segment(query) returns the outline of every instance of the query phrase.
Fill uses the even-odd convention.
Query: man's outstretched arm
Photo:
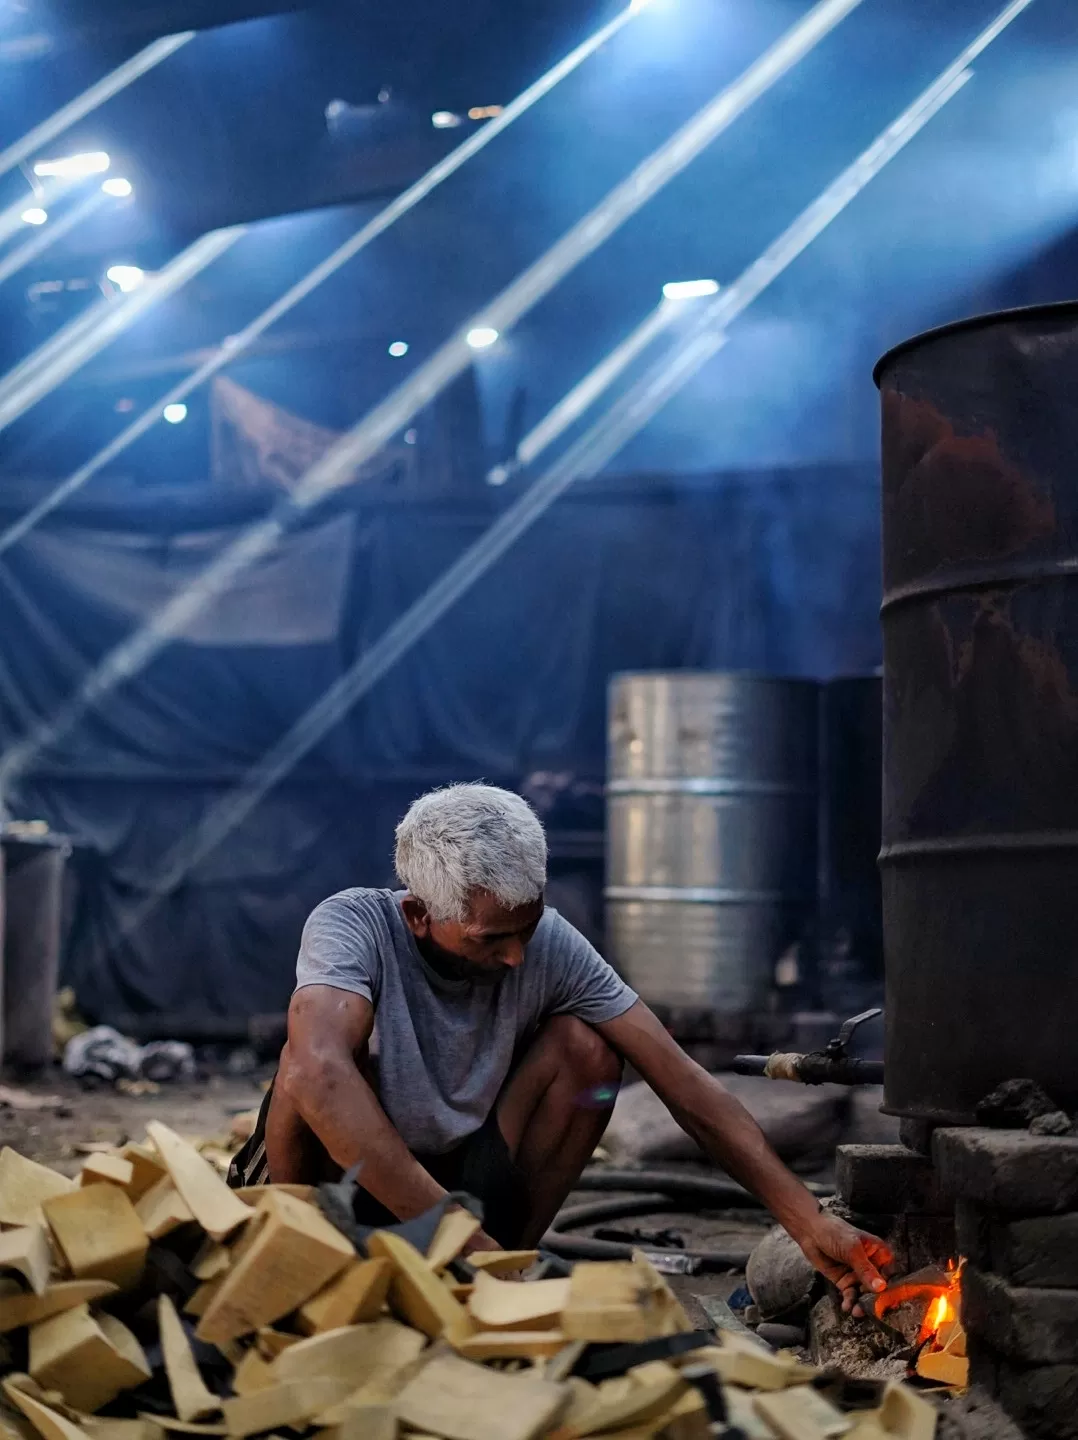
[[[893,1257],[885,1243],[822,1211],[818,1201],[781,1161],[746,1108],[711,1075],[687,1056],[643,1002],[638,1001],[623,1015],[594,1027],[638,1072],[665,1103],[677,1121],[715,1163],[755,1194],[800,1246],[812,1264],[842,1291],[845,1310],[852,1310],[858,1294],[884,1288],[885,1282],[878,1267],[890,1265]]]

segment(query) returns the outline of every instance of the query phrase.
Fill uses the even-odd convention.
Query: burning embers
[[[952,1260],[945,1269],[930,1267],[897,1281],[875,1297],[865,1297],[861,1306],[882,1324],[900,1336],[910,1348],[909,1370],[923,1379],[956,1387],[965,1387],[968,1381],[968,1364],[965,1333],[960,1320],[962,1262],[955,1264]]]

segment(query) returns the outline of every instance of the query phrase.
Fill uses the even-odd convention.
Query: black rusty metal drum
[[[894,1113],[934,1121],[968,1123],[980,1098],[1007,1077],[1033,1077],[1070,1111],[1078,1107],[1078,304],[986,316],[924,335],[887,354],[876,369],[883,407],[884,693],[883,909],[887,994],[886,1107]]]

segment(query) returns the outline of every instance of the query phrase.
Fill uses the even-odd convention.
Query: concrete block
[[[992,1269],[1015,1285],[1038,1288],[1078,1289],[1078,1213],[1072,1212],[1064,1215],[1023,1219],[993,1226],[991,1234]]]
[[[997,1352],[978,1335],[970,1334],[967,1337],[967,1352],[970,1364],[969,1383],[971,1388],[977,1388],[992,1396],[998,1395],[1001,1359]]]
[[[961,1200],[956,1203],[956,1250],[978,1269],[995,1273],[1012,1285],[1029,1288],[1078,1289],[1078,1212],[1005,1221],[969,1201]]]
[[[991,1236],[993,1218],[974,1202],[961,1198],[955,1201],[955,1246],[957,1254],[965,1258],[970,1265],[980,1270],[993,1271]]]
[[[839,1146],[836,1155],[836,1187],[838,1195],[852,1210],[882,1213],[949,1214],[953,1207],[953,1199],[940,1185],[931,1160],[900,1145],[876,1145],[872,1146]]]
[[[981,1206],[1023,1215],[1052,1214],[1078,1209],[1078,1137],[1035,1136],[1026,1132],[973,1128],[945,1128],[933,1133],[933,1155],[943,1191]]]
[[[1078,1354],[1078,1290],[1014,1287],[997,1276],[967,1267],[962,1279],[962,1319],[969,1335],[978,1337],[1005,1359],[1032,1364],[1058,1364],[1073,1361]]]
[[[1041,1366],[1032,1368],[1022,1368],[1004,1364],[1000,1367],[998,1397],[1003,1406],[1032,1440],[1078,1440],[1078,1364]]]

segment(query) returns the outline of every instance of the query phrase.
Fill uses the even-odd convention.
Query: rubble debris
[[[977,1124],[993,1128],[1010,1129],[1028,1129],[1038,1117],[1056,1114],[1060,1108],[1038,1083],[1029,1078],[1017,1078],[1003,1082],[977,1105],[975,1113]]]
[[[177,1190],[199,1224],[215,1240],[220,1241],[251,1219],[251,1208],[235,1194],[194,1148],[162,1123],[153,1121],[146,1127]]]
[[[30,1326],[28,1372],[44,1389],[60,1391],[67,1404],[80,1411],[94,1412],[125,1389],[130,1389],[151,1378],[151,1370],[138,1340],[119,1320],[105,1312],[92,1316],[88,1305],[82,1305]]]
[[[6,1277],[14,1272],[35,1296],[42,1296],[47,1288],[51,1259],[49,1244],[44,1227],[36,1225],[15,1228],[0,1235],[0,1277]]]
[[[109,1280],[122,1289],[132,1287],[141,1276],[150,1240],[126,1193],[112,1185],[99,1184],[81,1188],[44,1202],[42,1208],[52,1234],[74,1278]]]
[[[639,1251],[631,1261],[578,1263],[567,1278],[510,1279],[538,1259],[531,1251],[478,1252],[451,1270],[476,1229],[473,1215],[444,1207],[428,1224],[361,1233],[355,1243],[329,1220],[308,1187],[273,1186],[230,1192],[206,1158],[166,1126],[150,1123],[148,1144],[90,1152],[78,1185],[9,1151],[0,1152],[0,1213],[16,1217],[0,1235],[0,1271],[15,1278],[0,1287],[0,1330],[11,1336],[0,1408],[0,1436],[13,1440],[146,1440],[202,1436],[236,1439],[281,1432],[334,1440],[589,1440],[706,1440],[719,1420],[739,1427],[746,1440],[932,1440],[936,1411],[913,1392],[843,1384],[743,1333],[695,1331],[663,1278]],[[939,1335],[944,1368],[960,1360],[954,1326]],[[404,1231],[428,1237],[424,1254]]]
[[[182,1421],[198,1421],[218,1413],[221,1408],[220,1401],[204,1383],[187,1336],[170,1295],[162,1294],[158,1297],[158,1333],[166,1373],[176,1414]]]
[[[1029,1129],[1032,1134],[1040,1136],[1064,1136],[1076,1134],[1076,1128],[1070,1117],[1063,1110],[1056,1110],[1036,1117],[1030,1122]]]
[[[88,1156],[81,1170],[79,1180],[81,1186],[97,1183],[112,1183],[127,1191],[134,1177],[134,1168],[131,1162],[121,1156],[106,1152]]]
[[[0,1106],[19,1112],[52,1110],[59,1114],[71,1114],[70,1109],[62,1097],[55,1094],[43,1094],[7,1085],[0,1085]]]
[[[44,1201],[69,1193],[76,1188],[75,1182],[43,1165],[22,1156],[7,1145],[0,1149],[0,1223],[15,1226],[45,1224],[41,1206]]]
[[[192,1078],[195,1073],[194,1051],[188,1043],[179,1041],[156,1041],[143,1046],[108,1025],[77,1029],[72,1025],[70,1034],[63,1046],[63,1070],[75,1078],[114,1083],[128,1093],[156,1093],[152,1088],[135,1089],[139,1086],[154,1087],[161,1083]],[[54,1018],[54,1035],[58,1028]]]

